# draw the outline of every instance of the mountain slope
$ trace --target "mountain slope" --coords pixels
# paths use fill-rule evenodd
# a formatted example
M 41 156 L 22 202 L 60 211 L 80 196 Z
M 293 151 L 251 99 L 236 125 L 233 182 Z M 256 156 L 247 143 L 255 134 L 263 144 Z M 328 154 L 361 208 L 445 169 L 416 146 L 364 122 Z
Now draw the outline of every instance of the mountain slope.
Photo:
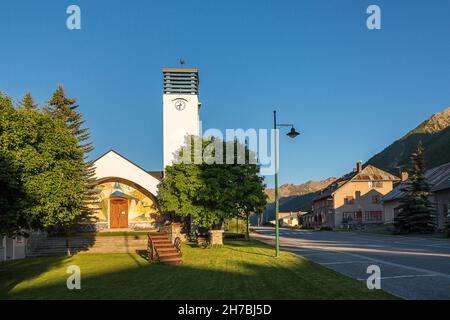
M 393 143 L 381 152 L 369 159 L 366 164 L 371 164 L 382 169 L 390 172 L 397 175 L 400 167 L 408 167 L 410 155 L 416 148 L 420 140 L 425 150 L 425 159 L 428 169 L 450 161 L 450 107 L 443 111 L 435 114 L 405 135 L 405 136 Z
M 336 180 L 335 176 L 321 181 L 308 181 L 300 185 L 286 184 L 279 187 L 279 208 L 280 212 L 286 212 L 311 211 L 312 201 L 317 195 L 319 190 L 323 189 Z M 274 220 L 275 216 L 274 193 L 274 189 L 268 189 L 264 190 L 268 196 L 268 202 L 269 202 L 264 211 L 264 221 Z M 252 225 L 256 225 L 258 221 L 258 217 L 255 215 L 251 215 L 251 221 Z
M 331 177 L 321 181 L 311 181 L 311 180 L 299 185 L 291 184 L 285 184 L 279 187 L 279 199 L 283 198 L 302 195 L 320 190 L 327 186 L 331 183 L 337 178 Z M 275 198 L 274 189 L 268 188 L 265 191 L 268 196 L 268 201 L 269 203 L 273 202 Z

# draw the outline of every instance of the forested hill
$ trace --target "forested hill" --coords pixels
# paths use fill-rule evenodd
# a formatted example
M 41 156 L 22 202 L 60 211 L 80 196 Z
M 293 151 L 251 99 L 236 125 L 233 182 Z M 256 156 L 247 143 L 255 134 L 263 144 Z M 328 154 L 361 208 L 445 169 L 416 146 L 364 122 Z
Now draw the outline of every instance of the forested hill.
M 398 175 L 399 171 L 398 166 L 409 166 L 409 158 L 411 154 L 415 149 L 421 140 L 425 151 L 425 159 L 427 168 L 431 168 L 450 161 L 450 107 L 443 111 L 433 115 L 403 137 L 393 143 L 385 149 L 368 160 L 366 164 L 371 164 L 377 167 Z

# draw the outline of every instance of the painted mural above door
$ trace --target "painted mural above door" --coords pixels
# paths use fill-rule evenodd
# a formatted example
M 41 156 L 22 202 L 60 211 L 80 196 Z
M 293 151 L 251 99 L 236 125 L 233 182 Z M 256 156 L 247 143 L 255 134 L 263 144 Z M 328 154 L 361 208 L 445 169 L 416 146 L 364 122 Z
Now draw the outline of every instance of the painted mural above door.
M 111 205 L 111 201 L 120 199 L 128 204 L 121 209 L 121 213 L 121 214 L 126 214 L 128 219 L 128 227 L 133 228 L 152 228 L 159 217 L 159 215 L 156 204 L 154 200 L 135 188 L 126 184 L 119 182 L 106 182 L 96 185 L 97 197 L 94 208 L 97 221 L 97 229 L 113 228 L 117 227 L 116 218 L 114 217 L 114 213 L 115 207 Z M 121 222 L 119 227 L 124 227 L 123 223 Z M 124 209 L 128 212 L 122 213 Z M 112 225 L 111 224 L 111 219 L 113 220 Z

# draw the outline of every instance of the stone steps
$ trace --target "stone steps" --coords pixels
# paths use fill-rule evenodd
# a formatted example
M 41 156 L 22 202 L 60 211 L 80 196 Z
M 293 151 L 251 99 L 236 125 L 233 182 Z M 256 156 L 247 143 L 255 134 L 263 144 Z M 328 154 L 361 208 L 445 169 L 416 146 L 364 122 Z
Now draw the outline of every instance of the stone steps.
M 169 264 L 177 264 L 182 263 L 182 253 L 175 246 L 171 241 L 167 235 L 162 234 L 160 235 L 149 235 L 148 237 L 152 244 L 155 251 L 155 256 L 160 263 Z

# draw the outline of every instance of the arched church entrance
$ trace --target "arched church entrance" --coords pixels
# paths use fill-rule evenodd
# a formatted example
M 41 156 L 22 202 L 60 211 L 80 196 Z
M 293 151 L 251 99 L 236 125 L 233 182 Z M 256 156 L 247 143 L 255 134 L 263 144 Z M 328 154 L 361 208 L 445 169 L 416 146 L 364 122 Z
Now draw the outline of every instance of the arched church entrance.
M 161 218 L 158 209 L 156 197 L 150 192 L 141 186 L 129 180 L 117 177 L 109 177 L 97 180 L 95 207 L 97 221 L 96 226 L 96 230 L 118 229 L 149 230 L 157 228 Z

